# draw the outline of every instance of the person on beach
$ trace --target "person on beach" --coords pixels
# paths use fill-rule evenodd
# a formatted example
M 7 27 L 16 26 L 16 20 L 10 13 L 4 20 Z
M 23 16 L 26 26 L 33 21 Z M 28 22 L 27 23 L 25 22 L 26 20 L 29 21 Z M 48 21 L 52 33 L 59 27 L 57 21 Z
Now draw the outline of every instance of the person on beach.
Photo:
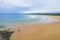
M 18 33 L 20 30 L 21 29 L 18 29 Z

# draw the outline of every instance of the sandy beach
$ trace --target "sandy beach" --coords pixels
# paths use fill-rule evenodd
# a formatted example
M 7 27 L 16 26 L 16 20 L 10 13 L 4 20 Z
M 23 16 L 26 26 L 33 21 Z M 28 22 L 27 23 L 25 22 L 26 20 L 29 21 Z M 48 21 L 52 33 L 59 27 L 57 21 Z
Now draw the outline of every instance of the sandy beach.
M 45 23 L 43 24 L 39 23 L 35 23 L 30 25 L 23 25 L 26 26 L 23 30 L 21 27 L 15 27 L 17 26 L 21 26 L 19 24 L 17 25 L 13 28 L 12 29 L 14 32 L 10 38 L 12 40 L 60 40 L 60 16 L 48 16 L 50 17 L 58 19 L 59 21 L 46 24 Z M 17 30 L 20 29 L 20 31 Z

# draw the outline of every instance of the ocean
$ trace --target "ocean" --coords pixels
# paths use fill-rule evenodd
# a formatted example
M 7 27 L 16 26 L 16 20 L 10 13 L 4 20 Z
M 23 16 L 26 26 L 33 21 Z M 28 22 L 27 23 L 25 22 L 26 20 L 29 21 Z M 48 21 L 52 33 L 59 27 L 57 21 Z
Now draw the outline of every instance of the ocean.
M 38 19 L 36 19 L 36 15 L 0 15 L 0 26 L 2 28 L 4 26 L 6 27 L 6 26 L 9 26 L 16 23 L 17 24 L 20 23 L 21 24 L 31 23 L 31 22 L 34 22 Z M 2 27 L 1 26 L 2 26 Z
M 48 16 L 40 15 L 0 15 L 0 28 L 1 26 L 5 26 L 5 27 L 16 23 L 16 24 L 20 23 L 20 24 L 33 23 L 38 23 L 36 22 L 42 23 L 46 23 L 44 24 L 54 22 L 58 21 L 58 19 L 52 18 Z

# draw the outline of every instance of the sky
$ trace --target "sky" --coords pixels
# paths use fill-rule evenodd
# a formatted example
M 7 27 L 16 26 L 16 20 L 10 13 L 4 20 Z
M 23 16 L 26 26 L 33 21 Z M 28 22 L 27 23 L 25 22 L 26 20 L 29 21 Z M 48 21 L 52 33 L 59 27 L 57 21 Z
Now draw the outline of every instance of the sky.
M 53 12 L 60 12 L 60 0 L 0 0 L 0 14 L 11 14 L 15 13 L 13 14 L 17 13 L 21 14 L 22 13 L 40 13 Z

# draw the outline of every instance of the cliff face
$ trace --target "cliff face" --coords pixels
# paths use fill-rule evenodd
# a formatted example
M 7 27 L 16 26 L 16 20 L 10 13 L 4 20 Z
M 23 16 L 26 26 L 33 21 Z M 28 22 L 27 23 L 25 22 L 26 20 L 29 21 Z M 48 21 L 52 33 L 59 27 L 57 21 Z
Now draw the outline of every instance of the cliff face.
M 10 40 L 10 36 L 12 35 L 13 31 L 9 31 L 5 30 L 6 31 L 0 31 L 0 40 Z

